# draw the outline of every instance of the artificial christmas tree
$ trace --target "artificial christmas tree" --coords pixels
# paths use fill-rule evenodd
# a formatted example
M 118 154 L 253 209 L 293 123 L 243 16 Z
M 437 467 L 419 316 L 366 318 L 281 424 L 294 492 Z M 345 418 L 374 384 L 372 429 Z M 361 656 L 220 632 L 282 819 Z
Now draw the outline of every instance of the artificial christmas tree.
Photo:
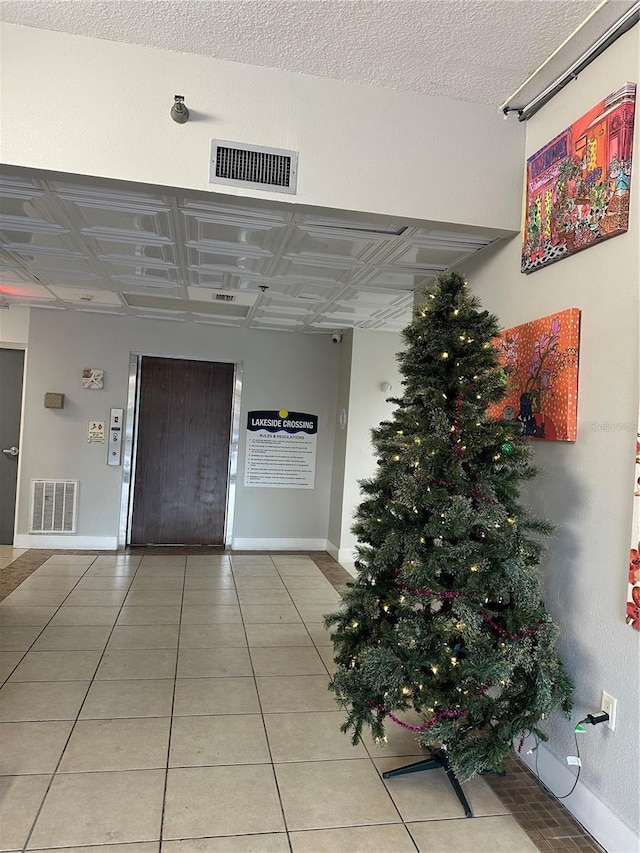
M 333 632 L 337 669 L 329 685 L 348 712 L 342 731 L 352 730 L 355 744 L 367 725 L 376 739 L 383 739 L 386 717 L 414 731 L 420 744 L 430 748 L 440 764 L 462 781 L 481 771 L 499 771 L 516 735 L 530 731 L 545 739 L 538 723 L 556 707 L 569 712 L 572 686 L 553 649 L 557 631 L 541 599 L 537 569 L 543 546 L 538 538 L 552 531 L 550 524 L 532 517 L 519 502 L 519 484 L 537 473 L 530 463 L 530 445 L 518 420 L 491 422 L 485 415 L 488 405 L 501 399 L 506 384 L 493 342 L 499 330 L 497 318 L 482 310 L 460 274 L 447 272 L 439 277 L 404 335 L 408 349 L 399 357 L 405 391 L 390 421 L 385 421 L 371 433 L 379 467 L 375 477 L 361 483 L 363 496 L 353 529 L 358 538 L 358 576 L 346 595 L 340 610 L 325 619 Z M 419 712 L 418 722 L 409 724 L 397 714 Z

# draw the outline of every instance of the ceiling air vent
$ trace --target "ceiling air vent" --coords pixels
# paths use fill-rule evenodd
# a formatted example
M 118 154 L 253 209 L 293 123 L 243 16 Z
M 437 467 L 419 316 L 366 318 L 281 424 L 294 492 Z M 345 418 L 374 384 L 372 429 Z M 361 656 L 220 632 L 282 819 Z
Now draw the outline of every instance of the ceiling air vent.
M 235 301 L 235 295 L 228 293 L 215 293 L 215 300 L 225 302 L 231 302 Z
M 250 146 L 240 143 L 218 140 L 211 140 L 210 183 L 248 187 L 292 194 L 296 193 L 298 152 L 265 147 Z

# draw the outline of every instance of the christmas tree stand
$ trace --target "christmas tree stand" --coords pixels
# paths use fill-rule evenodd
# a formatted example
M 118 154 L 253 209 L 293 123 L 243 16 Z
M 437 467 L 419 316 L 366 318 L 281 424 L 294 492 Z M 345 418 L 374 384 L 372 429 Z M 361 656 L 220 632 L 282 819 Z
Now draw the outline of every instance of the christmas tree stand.
M 427 770 L 444 769 L 448 779 L 465 813 L 465 817 L 470 818 L 474 817 L 471 808 L 459 782 L 450 766 L 445 748 L 440 747 L 438 748 L 429 748 L 430 758 L 426 759 L 392 770 L 383 773 L 383 778 L 386 779 L 421 771 Z

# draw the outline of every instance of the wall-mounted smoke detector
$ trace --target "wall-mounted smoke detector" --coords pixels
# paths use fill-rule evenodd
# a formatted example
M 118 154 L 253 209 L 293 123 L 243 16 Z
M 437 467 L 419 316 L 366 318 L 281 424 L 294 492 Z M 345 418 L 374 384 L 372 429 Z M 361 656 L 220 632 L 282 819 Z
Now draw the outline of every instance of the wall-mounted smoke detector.
M 297 169 L 298 153 L 293 151 L 220 140 L 211 140 L 210 183 L 244 187 L 283 193 L 295 194 L 297 186 Z

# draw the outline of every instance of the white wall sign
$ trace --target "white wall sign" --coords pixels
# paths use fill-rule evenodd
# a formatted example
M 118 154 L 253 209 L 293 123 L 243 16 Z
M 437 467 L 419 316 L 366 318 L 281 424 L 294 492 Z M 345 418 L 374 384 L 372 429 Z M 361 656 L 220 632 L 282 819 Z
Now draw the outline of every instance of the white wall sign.
M 88 443 L 105 443 L 105 422 L 97 420 L 88 420 L 88 426 L 87 439 Z
M 282 410 L 251 411 L 247 415 L 247 438 L 244 485 L 250 487 L 286 488 L 293 489 L 313 489 L 315 480 L 318 415 Z

